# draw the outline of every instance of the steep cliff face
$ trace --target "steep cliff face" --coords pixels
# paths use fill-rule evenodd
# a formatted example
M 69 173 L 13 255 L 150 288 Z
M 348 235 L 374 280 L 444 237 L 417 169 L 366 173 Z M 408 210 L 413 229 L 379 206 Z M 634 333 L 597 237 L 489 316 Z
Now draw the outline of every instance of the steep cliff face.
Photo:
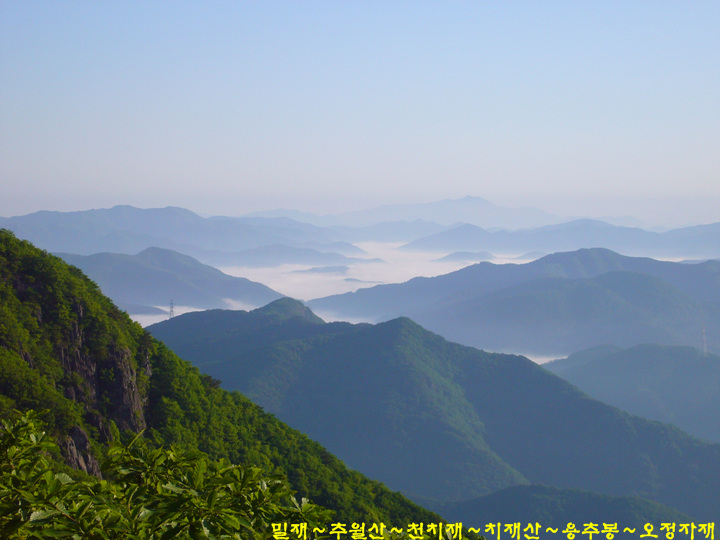
M 147 393 L 140 390 L 139 378 L 149 379 L 152 371 L 147 351 L 138 351 L 134 358 L 131 350 L 127 347 L 111 347 L 99 355 L 88 352 L 88 348 L 78 324 L 76 323 L 71 347 L 59 349 L 58 353 L 64 372 L 74 375 L 66 380 L 63 389 L 66 397 L 83 405 L 86 411 L 85 420 L 98 429 L 104 443 L 111 438 L 108 428 L 98 411 L 102 411 L 104 417 L 115 422 L 119 430 L 141 431 L 147 427 L 144 410 L 147 403 Z
M 144 332 L 98 292 L 96 285 L 60 260 L 37 250 L 0 230 L 0 345 L 7 360 L 0 367 L 0 392 L 7 402 L 0 410 L 28 405 L 32 402 L 48 409 L 55 420 L 60 447 L 70 466 L 99 475 L 98 462 L 91 449 L 92 439 L 104 444 L 113 439 L 114 430 L 139 432 L 147 427 L 145 409 L 148 402 L 148 382 L 152 374 L 149 351 L 140 342 Z
M 67 464 L 72 467 L 98 477 L 102 477 L 99 463 L 91 448 L 89 436 L 83 429 L 78 426 L 73 426 L 66 437 L 58 442 Z

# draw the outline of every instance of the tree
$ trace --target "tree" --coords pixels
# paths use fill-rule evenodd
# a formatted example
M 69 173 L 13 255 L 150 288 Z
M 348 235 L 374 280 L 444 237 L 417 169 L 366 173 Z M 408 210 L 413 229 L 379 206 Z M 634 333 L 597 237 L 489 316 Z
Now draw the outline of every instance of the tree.
M 170 538 L 215 539 L 261 539 L 272 538 L 272 523 L 307 523 L 309 531 L 330 521 L 332 513 L 303 499 L 299 504 L 286 481 L 282 477 L 265 476 L 260 468 L 232 465 L 223 460 L 211 461 L 203 453 L 176 448 L 154 448 L 139 435 L 124 445 L 115 442 L 108 450 L 102 480 L 89 476 L 75 481 L 65 472 L 57 472 L 60 466 L 49 457 L 58 448 L 43 430 L 37 414 L 30 410 L 13 422 L 4 421 L 0 436 L 0 537 L 11 539 L 34 539 L 53 537 L 88 539 L 164 540 Z

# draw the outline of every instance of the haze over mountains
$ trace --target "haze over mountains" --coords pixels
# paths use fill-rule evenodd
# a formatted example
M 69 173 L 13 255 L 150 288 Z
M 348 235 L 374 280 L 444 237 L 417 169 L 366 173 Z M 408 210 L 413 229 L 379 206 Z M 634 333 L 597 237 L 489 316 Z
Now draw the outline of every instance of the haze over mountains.
M 646 344 L 625 349 L 609 346 L 599 347 L 575 353 L 566 358 L 544 364 L 545 368 L 570 382 L 597 399 L 643 417 L 676 425 L 694 436 L 715 442 L 720 442 L 720 388 L 720 356 L 689 347 L 672 347 Z
M 321 217 L 282 212 L 251 216 L 206 218 L 180 208 L 141 209 L 125 206 L 81 212 L 44 212 L 0 220 L 0 227 L 8 227 L 83 270 L 120 306 L 136 313 L 174 305 L 200 309 L 233 307 L 255 311 L 214 310 L 183 315 L 153 326 L 152 332 L 210 376 L 207 381 L 241 391 L 270 412 L 323 443 L 349 465 L 410 496 L 427 507 L 464 520 L 522 506 L 527 515 L 562 521 L 599 507 L 618 520 L 712 518 L 720 508 L 715 489 L 720 482 L 720 446 L 694 439 L 719 440 L 710 425 L 717 424 L 715 369 L 720 351 L 720 261 L 710 259 L 720 256 L 720 223 L 659 232 L 589 220 L 564 221 L 533 209 L 504 209 L 476 197 L 428 204 L 389 206 L 358 213 Z M 579 390 L 526 358 L 503 352 L 570 358 L 551 364 Z M 632 416 L 627 412 L 680 426 L 675 427 Z M 695 259 L 694 263 L 664 261 L 660 258 Z M 310 306 L 286 298 L 291 291 Z M 707 358 L 696 349 L 709 348 Z
M 468 223 L 483 227 L 504 228 L 527 228 L 562 222 L 562 218 L 535 208 L 509 208 L 497 205 L 480 197 L 467 196 L 463 198 L 426 203 L 385 205 L 365 210 L 321 216 L 289 210 L 278 210 L 253 213 L 249 216 L 274 217 L 287 217 L 323 226 L 367 227 L 378 223 L 400 221 L 413 222 L 419 220 L 435 222 L 446 226 L 461 222 Z
M 527 264 L 496 264 L 483 262 L 452 273 L 431 278 L 416 278 L 404 283 L 383 285 L 308 302 L 313 309 L 337 319 L 380 321 L 399 316 L 407 316 L 449 339 L 489 350 L 522 352 L 530 354 L 559 355 L 606 343 L 624 346 L 647 342 L 700 345 L 703 327 L 707 328 L 708 346 L 714 351 L 720 347 L 715 336 L 720 335 L 720 261 L 710 261 L 698 264 L 684 264 L 623 256 L 605 249 L 585 249 L 574 252 L 552 254 Z
M 78 212 L 42 212 L 11 218 L 0 219 L 0 225 L 50 251 L 83 254 L 110 252 L 134 254 L 149 247 L 161 247 L 190 255 L 206 262 L 219 261 L 219 264 L 242 263 L 244 259 L 243 252 L 266 246 L 276 245 L 314 250 L 319 253 L 362 253 L 352 245 L 337 242 L 317 227 L 285 219 L 246 219 L 221 217 L 205 218 L 184 209 L 171 207 L 160 209 L 140 209 L 128 206 L 117 206 L 113 208 Z
M 180 306 L 191 306 L 204 309 L 214 308 L 259 307 L 281 297 L 279 293 L 259 283 L 225 274 L 213 267 L 205 265 L 190 257 L 173 251 L 159 248 L 147 248 L 136 255 L 102 253 L 90 255 L 57 254 L 66 261 L 78 267 L 96 282 L 121 308 L 133 313 L 151 312 L 152 307 L 160 306 L 167 307 L 171 301 Z
M 395 216 L 388 220 L 376 219 L 364 226 L 317 226 L 307 222 L 282 216 L 266 217 L 218 217 L 204 218 L 188 210 L 172 207 L 153 209 L 140 209 L 129 206 L 117 206 L 112 208 L 74 212 L 38 212 L 26 215 L 0 219 L 0 226 L 7 228 L 51 251 L 87 254 L 103 252 L 135 253 L 147 247 L 162 247 L 186 253 L 201 258 L 230 256 L 236 252 L 274 245 L 308 248 L 351 255 L 363 254 L 361 250 L 344 241 L 345 235 L 354 241 L 408 241 L 440 231 L 447 227 L 425 219 L 416 218 L 408 220 Z
M 701 260 L 720 257 L 720 228 L 719 224 L 685 228 L 661 233 L 589 220 L 560 223 L 539 210 L 502 208 L 477 196 L 426 204 L 385 206 L 358 213 L 363 219 L 334 219 L 333 224 L 302 222 L 312 218 L 301 213 L 273 212 L 258 216 L 204 218 L 188 210 L 170 207 L 144 210 L 127 206 L 77 212 L 45 212 L 0 219 L 0 225 L 52 252 L 86 255 L 107 252 L 135 255 L 150 247 L 169 249 L 214 266 L 231 275 L 258 281 L 283 294 L 308 300 L 340 292 L 347 292 L 378 283 L 397 283 L 419 276 L 439 276 L 480 260 L 499 262 L 532 260 L 544 253 L 593 247 L 604 247 L 620 251 L 627 255 L 643 254 L 654 257 Z M 340 266 L 348 268 L 342 277 L 327 271 L 325 280 L 299 279 L 297 271 Z M 537 228 L 519 228 L 521 215 L 545 217 L 534 224 L 555 223 Z
M 715 224 L 682 228 L 660 233 L 635 228 L 615 226 L 602 221 L 583 219 L 533 229 L 489 231 L 471 224 L 464 224 L 408 243 L 402 248 L 408 250 L 444 252 L 451 251 L 483 251 L 516 254 L 536 250 L 551 252 L 575 250 L 588 247 L 603 247 L 630 255 L 678 258 L 720 258 L 720 224 Z
M 683 266 L 649 259 L 633 259 L 597 249 L 590 254 L 553 254 L 527 265 L 493 265 L 490 262 L 462 268 L 478 259 L 495 261 L 498 253 L 528 254 L 556 251 L 561 248 L 619 246 L 628 252 L 701 259 L 720 255 L 720 223 L 658 233 L 585 219 L 533 229 L 485 230 L 468 223 L 453 227 L 427 220 L 403 221 L 423 215 L 448 222 L 450 216 L 499 223 L 517 216 L 520 210 L 505 209 L 477 197 L 419 205 L 388 206 L 355 215 L 360 226 L 303 223 L 287 217 L 205 218 L 179 208 L 143 210 L 125 206 L 83 212 L 44 212 L 0 220 L 0 223 L 50 251 L 79 255 L 95 254 L 93 260 L 76 258 L 116 301 L 137 312 L 172 301 L 195 308 L 258 306 L 274 298 L 221 292 L 214 286 L 199 286 L 204 277 L 189 274 L 189 259 L 182 259 L 180 253 L 221 268 L 226 274 L 262 283 L 282 296 L 291 294 L 309 301 L 325 318 L 382 321 L 397 316 L 408 316 L 446 337 L 471 346 L 540 356 L 561 356 L 605 342 L 623 347 L 644 343 L 699 346 L 701 329 L 706 326 L 711 350 L 717 350 L 720 299 L 717 261 Z M 151 265 L 141 261 L 142 269 L 119 271 L 106 253 L 103 270 L 96 251 L 133 255 L 153 247 L 178 252 L 167 256 L 162 271 L 176 274 L 172 279 L 154 278 L 161 286 L 149 287 L 140 281 Z M 201 298 L 196 288 L 216 288 Z M 399 283 L 420 274 L 435 276 Z M 328 293 L 350 291 L 352 294 L 326 296 Z M 548 215 L 522 208 L 535 217 Z M 183 292 L 170 283 L 188 286 Z
M 163 247 L 193 256 L 205 262 L 233 260 L 242 265 L 242 252 L 268 246 L 285 246 L 360 257 L 363 252 L 351 243 L 374 241 L 406 243 L 405 249 L 451 252 L 456 251 L 488 251 L 505 255 L 515 255 L 535 251 L 551 252 L 592 247 L 604 247 L 635 255 L 711 258 L 720 257 L 720 224 L 695 226 L 659 233 L 633 227 L 612 225 L 598 220 L 564 220 L 531 208 L 519 209 L 502 208 L 476 196 L 424 204 L 387 206 L 356 213 L 363 219 L 337 219 L 333 225 L 312 223 L 310 215 L 288 212 L 266 212 L 259 216 L 204 218 L 188 210 L 172 207 L 145 210 L 127 206 L 77 212 L 43 212 L 0 219 L 0 225 L 50 251 L 83 254 L 113 252 L 134 254 L 148 247 Z M 544 215 L 544 219 L 522 219 Z

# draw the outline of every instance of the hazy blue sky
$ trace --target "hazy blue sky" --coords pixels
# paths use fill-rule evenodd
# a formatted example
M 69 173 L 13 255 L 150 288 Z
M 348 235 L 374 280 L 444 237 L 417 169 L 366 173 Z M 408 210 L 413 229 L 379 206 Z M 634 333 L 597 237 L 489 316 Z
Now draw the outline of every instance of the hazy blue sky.
M 53 2 L 3 0 L 0 4 L 0 216 L 10 216 L 42 209 L 72 210 L 126 204 L 144 207 L 176 205 L 211 214 L 233 214 L 289 206 L 316 212 L 357 209 L 388 202 L 420 202 L 474 195 L 510 206 L 531 205 L 566 214 L 636 214 L 663 222 L 720 222 L 720 2 L 611 1 L 441 2 L 408 1 L 174 2 Z

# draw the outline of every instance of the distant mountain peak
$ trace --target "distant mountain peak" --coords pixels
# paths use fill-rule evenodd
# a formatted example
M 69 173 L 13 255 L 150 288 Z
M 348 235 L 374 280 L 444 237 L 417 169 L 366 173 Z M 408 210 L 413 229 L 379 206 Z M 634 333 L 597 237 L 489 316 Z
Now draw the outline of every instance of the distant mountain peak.
M 485 229 L 477 225 L 469 223 L 459 223 L 455 228 L 450 230 L 464 231 L 479 232 L 485 232 Z
M 167 254 L 177 254 L 178 252 L 165 248 L 154 246 L 150 246 L 140 251 L 137 255 L 146 255 Z
M 277 322 L 294 319 L 303 319 L 307 322 L 315 324 L 324 324 L 325 322 L 301 302 L 289 297 L 284 297 L 267 304 L 267 305 L 252 311 L 253 314 L 265 316 L 273 318 Z
M 613 229 L 618 230 L 634 230 L 639 228 L 620 225 L 616 225 L 599 218 L 579 218 L 559 223 L 547 225 L 537 229 L 546 231 L 557 230 L 570 230 L 574 229 L 587 230 L 609 230 Z
M 143 208 L 130 205 L 117 205 L 106 209 L 94 209 L 88 211 L 114 211 L 118 212 L 122 211 L 127 212 L 139 212 L 162 211 L 190 215 L 197 215 L 196 213 L 188 209 L 182 207 L 174 206 Z

